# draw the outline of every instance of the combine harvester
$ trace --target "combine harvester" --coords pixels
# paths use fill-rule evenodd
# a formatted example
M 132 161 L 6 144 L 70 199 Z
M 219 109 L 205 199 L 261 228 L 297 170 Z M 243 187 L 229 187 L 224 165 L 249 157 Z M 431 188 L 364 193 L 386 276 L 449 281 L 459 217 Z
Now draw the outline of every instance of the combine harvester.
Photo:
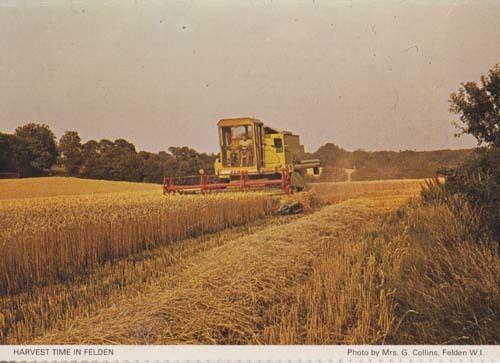
M 279 131 L 263 124 L 260 120 L 252 118 L 236 118 L 234 119 L 223 119 L 218 122 L 218 130 L 220 149 L 220 153 L 214 164 L 215 175 L 207 175 L 202 169 L 199 176 L 182 178 L 165 177 L 163 187 L 164 194 L 175 193 L 205 193 L 236 190 L 243 191 L 271 188 L 279 188 L 287 194 L 303 190 L 306 185 L 304 176 L 310 168 L 315 175 L 319 173 L 319 160 L 304 160 L 305 155 L 304 148 L 300 143 L 299 136 L 287 131 Z

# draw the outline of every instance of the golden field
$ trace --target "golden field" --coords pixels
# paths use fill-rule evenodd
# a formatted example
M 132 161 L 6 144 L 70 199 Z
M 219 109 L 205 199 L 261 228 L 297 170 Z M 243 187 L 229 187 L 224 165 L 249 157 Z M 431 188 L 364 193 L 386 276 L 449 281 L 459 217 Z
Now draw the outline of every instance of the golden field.
M 179 344 L 270 344 L 493 343 L 498 340 L 499 282 L 499 255 L 488 241 L 471 241 L 468 233 L 479 222 L 471 208 L 463 204 L 458 215 L 444 205 L 424 205 L 417 201 L 422 180 L 314 184 L 312 191 L 287 198 L 293 201 L 302 199 L 308 213 L 298 216 L 274 216 L 279 200 L 264 193 L 229 193 L 205 196 L 162 196 L 160 186 L 132 184 L 129 191 L 124 183 L 84 181 L 79 191 L 63 188 L 65 195 L 56 195 L 62 178 L 55 179 L 53 190 L 49 179 L 43 179 L 44 196 L 33 192 L 42 180 L 32 178 L 30 187 L 18 189 L 29 196 L 0 200 L 2 230 L 0 260 L 5 263 L 0 268 L 0 342 L 13 344 L 30 343 Z M 67 179 L 69 184 L 83 182 Z
M 26 198 L 47 197 L 69 195 L 94 194 L 102 193 L 123 192 L 151 190 L 158 190 L 158 185 L 154 184 L 123 182 L 113 182 L 101 180 L 90 180 L 74 178 L 60 177 L 41 177 L 43 178 L 11 179 L 0 179 L 0 200 Z
M 36 185 L 43 188 L 42 195 L 52 194 L 52 197 L 36 197 L 3 200 L 0 204 L 0 261 L 0 294 L 16 293 L 26 287 L 65 279 L 69 275 L 89 270 L 107 261 L 111 261 L 181 239 L 212 232 L 261 218 L 273 211 L 277 201 L 264 195 L 252 194 L 211 195 L 200 198 L 196 196 L 163 196 L 159 185 L 152 190 L 140 190 L 138 184 L 131 184 L 131 191 L 126 191 L 126 183 L 108 182 L 110 192 L 106 194 L 101 181 L 78 183 L 82 194 L 68 195 L 55 195 L 61 181 L 55 178 L 53 186 L 50 179 L 32 180 L 32 187 L 26 188 L 26 180 L 20 190 L 21 195 L 35 195 Z M 68 179 L 69 184 L 75 185 L 74 179 Z
M 424 181 L 420 179 L 407 179 L 405 180 L 361 181 L 329 183 L 325 182 L 321 183 L 314 183 L 312 187 L 317 194 L 322 196 L 325 200 L 332 203 L 350 199 L 357 199 L 364 198 L 369 199 L 375 203 L 377 210 L 391 211 L 400 206 L 411 198 L 418 196 Z

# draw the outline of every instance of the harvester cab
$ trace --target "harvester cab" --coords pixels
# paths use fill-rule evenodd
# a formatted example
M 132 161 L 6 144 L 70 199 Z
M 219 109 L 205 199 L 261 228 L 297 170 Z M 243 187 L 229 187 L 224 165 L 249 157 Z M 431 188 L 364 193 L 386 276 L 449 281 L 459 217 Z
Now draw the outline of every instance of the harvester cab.
M 317 174 L 320 166 L 319 160 L 305 160 L 304 148 L 300 143 L 299 136 L 287 131 L 280 131 L 265 125 L 260 120 L 253 118 L 236 118 L 234 119 L 223 119 L 218 122 L 218 133 L 220 149 L 220 153 L 214 164 L 215 175 L 209 176 L 201 172 L 199 184 L 186 186 L 177 184 L 173 178 L 165 178 L 164 185 L 164 192 L 206 192 L 237 189 L 244 190 L 277 187 L 287 194 L 305 189 L 305 177 L 308 168 L 312 170 Z

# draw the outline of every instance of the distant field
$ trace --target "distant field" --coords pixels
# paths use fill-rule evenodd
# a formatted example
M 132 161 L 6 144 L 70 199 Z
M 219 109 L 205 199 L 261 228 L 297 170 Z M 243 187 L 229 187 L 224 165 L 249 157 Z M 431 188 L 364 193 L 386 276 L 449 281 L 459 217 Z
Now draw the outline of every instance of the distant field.
M 344 200 L 366 198 L 375 202 L 378 209 L 389 211 L 398 207 L 410 198 L 418 196 L 424 183 L 424 179 L 404 179 L 399 180 L 364 181 L 325 183 L 314 183 L 310 185 L 312 190 L 329 202 L 338 202 Z
M 43 178 L 9 179 L 0 180 L 0 200 L 9 199 L 45 197 L 68 195 L 95 194 L 130 191 L 161 190 L 159 185 L 155 184 L 139 183 L 121 182 L 60 177 L 45 177 Z

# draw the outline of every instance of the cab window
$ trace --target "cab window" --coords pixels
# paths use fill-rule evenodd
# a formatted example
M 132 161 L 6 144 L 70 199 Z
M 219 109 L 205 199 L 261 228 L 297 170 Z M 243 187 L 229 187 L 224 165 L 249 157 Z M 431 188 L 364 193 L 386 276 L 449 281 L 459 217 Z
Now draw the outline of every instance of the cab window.
M 282 152 L 283 147 L 283 143 L 281 138 L 275 138 L 274 141 L 274 147 L 275 147 L 277 152 Z
M 254 165 L 254 152 L 253 129 L 251 125 L 243 125 L 241 126 L 226 127 L 222 128 L 222 142 L 223 166 L 228 167 L 246 167 Z

